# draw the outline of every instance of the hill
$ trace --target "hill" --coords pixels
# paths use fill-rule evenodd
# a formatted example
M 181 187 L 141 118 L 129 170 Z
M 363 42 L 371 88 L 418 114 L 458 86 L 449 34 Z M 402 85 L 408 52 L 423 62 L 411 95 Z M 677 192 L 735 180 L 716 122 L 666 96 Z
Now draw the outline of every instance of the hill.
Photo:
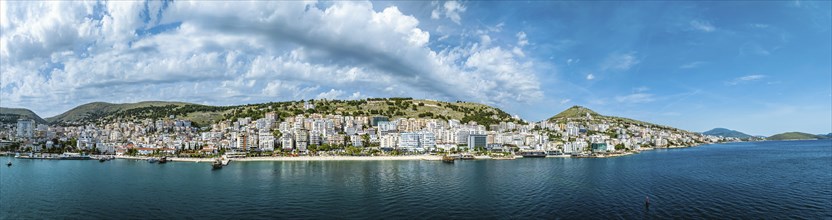
M 207 125 L 222 120 L 234 120 L 245 117 L 250 117 L 255 120 L 264 117 L 265 113 L 273 112 L 281 118 L 291 117 L 300 114 L 325 114 L 352 116 L 386 116 L 391 119 L 402 118 L 419 118 L 456 119 L 463 123 L 473 121 L 486 126 L 505 121 L 510 121 L 523 124 L 522 120 L 513 118 L 507 113 L 497 108 L 482 104 L 466 102 L 446 102 L 431 100 L 420 100 L 409 98 L 372 98 L 363 100 L 321 100 L 274 102 L 233 106 L 209 106 L 178 102 L 147 102 L 116 104 L 100 102 L 89 103 L 79 106 L 59 115 L 47 119 L 50 123 L 63 124 L 73 124 L 96 123 L 119 120 L 142 119 L 156 119 L 165 118 L 173 115 L 177 118 L 190 120 L 200 125 Z
M 728 137 L 740 138 L 743 139 L 750 138 L 753 136 L 734 130 L 732 130 L 724 128 L 715 128 L 708 131 L 702 132 L 702 134 L 707 135 L 715 136 Z
M 48 122 L 43 119 L 35 113 L 28 109 L 20 108 L 10 108 L 0 107 L 0 124 L 7 123 L 17 123 L 17 120 L 22 118 L 25 119 L 33 119 L 36 123 L 41 124 L 45 124 Z
M 46 118 L 47 122 L 55 124 L 80 124 L 128 116 L 135 118 L 155 118 L 166 117 L 170 114 L 182 113 L 175 111 L 170 111 L 180 107 L 184 107 L 203 106 L 194 104 L 179 102 L 146 101 L 146 102 L 116 104 L 103 102 L 95 102 L 81 105 L 59 115 L 52 117 Z
M 662 125 L 626 118 L 614 116 L 608 116 L 602 115 L 592 110 L 582 106 L 574 106 L 565 110 L 546 120 L 552 122 L 580 121 L 602 121 L 615 122 L 647 126 L 673 130 L 683 131 L 683 130 Z M 588 114 L 591 117 L 587 117 Z
M 784 133 L 778 134 L 768 137 L 767 139 L 770 140 L 806 140 L 823 139 L 827 139 L 830 137 L 799 132 L 788 132 Z
M 233 120 L 243 117 L 250 117 L 254 119 L 262 118 L 266 112 L 274 112 L 282 118 L 289 117 L 300 114 L 312 114 L 356 116 L 385 116 L 391 119 L 402 118 L 431 118 L 447 120 L 452 119 L 465 123 L 473 121 L 485 126 L 502 122 L 513 122 L 525 124 L 522 120 L 516 119 L 500 109 L 483 104 L 457 101 L 453 103 L 433 100 L 424 100 L 408 98 L 372 98 L 363 100 L 314 100 L 256 104 L 235 107 L 223 118 Z M 305 103 L 312 104 L 314 108 L 306 108 Z
M 573 106 L 559 113 L 554 116 L 547 119 L 549 121 L 562 119 L 577 118 L 586 117 L 587 114 L 591 116 L 597 116 L 601 115 L 591 110 L 582 106 Z

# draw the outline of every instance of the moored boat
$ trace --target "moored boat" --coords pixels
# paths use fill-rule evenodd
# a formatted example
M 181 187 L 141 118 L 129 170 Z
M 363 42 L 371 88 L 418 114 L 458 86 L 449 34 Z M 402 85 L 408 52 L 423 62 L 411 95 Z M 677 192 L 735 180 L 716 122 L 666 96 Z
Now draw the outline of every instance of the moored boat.
M 519 154 L 524 158 L 543 158 L 547 156 L 546 152 L 542 151 L 524 151 Z
M 150 163 L 155 163 L 159 161 L 157 158 L 153 157 L 149 158 L 146 160 Z
M 163 164 L 167 162 L 168 160 L 166 159 L 168 158 L 164 156 L 160 158 L 158 162 L 161 164 Z
M 442 157 L 442 162 L 447 163 L 454 163 L 454 160 L 456 160 L 452 157 L 446 155 Z
M 12 166 L 12 162 L 10 160 L 7 164 L 7 166 Z
M 469 153 L 463 153 L 465 154 L 461 154 L 459 158 L 461 160 L 474 160 L 475 158 L 475 156 Z
M 218 158 L 214 160 L 211 165 L 212 165 L 212 169 L 221 169 L 223 166 L 222 160 L 219 158 Z

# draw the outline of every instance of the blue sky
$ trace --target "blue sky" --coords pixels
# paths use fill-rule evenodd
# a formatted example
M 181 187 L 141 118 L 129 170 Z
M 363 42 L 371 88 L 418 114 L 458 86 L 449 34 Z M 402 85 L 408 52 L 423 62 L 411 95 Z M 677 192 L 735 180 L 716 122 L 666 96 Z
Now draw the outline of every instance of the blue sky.
M 539 121 L 576 104 L 607 114 L 638 119 L 694 131 L 725 127 L 761 136 L 790 131 L 832 133 L 832 4 L 827 1 L 725 2 L 514 2 L 445 1 L 423 2 L 399 1 L 387 2 L 218 2 L 4 2 L 0 6 L 0 106 L 29 108 L 42 116 L 53 116 L 78 105 L 94 101 L 133 102 L 148 100 L 184 101 L 203 104 L 226 105 L 319 98 L 356 99 L 372 97 L 406 97 L 480 102 L 496 106 L 530 121 Z

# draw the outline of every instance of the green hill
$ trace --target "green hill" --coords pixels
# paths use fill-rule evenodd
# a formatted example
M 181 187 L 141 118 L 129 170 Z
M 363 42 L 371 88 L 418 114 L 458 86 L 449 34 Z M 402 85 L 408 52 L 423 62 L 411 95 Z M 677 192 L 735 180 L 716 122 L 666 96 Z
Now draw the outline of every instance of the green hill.
M 482 104 L 466 102 L 446 102 L 431 100 L 420 100 L 409 98 L 373 98 L 362 100 L 311 100 L 307 101 L 315 107 L 307 110 L 304 106 L 305 100 L 241 105 L 237 106 L 209 106 L 178 102 L 147 102 L 116 104 L 97 102 L 81 105 L 57 116 L 46 119 L 51 123 L 66 124 L 78 124 L 104 122 L 119 120 L 142 119 L 156 119 L 163 118 L 173 115 L 177 118 L 187 119 L 195 122 L 200 125 L 206 125 L 225 119 L 234 121 L 238 118 L 249 117 L 256 119 L 263 118 L 266 112 L 274 112 L 282 118 L 290 117 L 300 114 L 325 114 L 352 116 L 386 116 L 391 119 L 402 118 L 420 118 L 455 119 L 465 123 L 473 121 L 486 126 L 505 121 L 510 121 L 518 123 L 526 123 L 521 120 L 513 118 L 507 113 L 497 108 Z
M 548 119 L 549 121 L 556 120 L 575 118 L 579 118 L 586 117 L 587 114 L 594 117 L 595 116 L 599 116 L 601 115 L 591 110 L 582 106 L 578 106 L 576 105 L 565 110 Z
M 507 113 L 497 108 L 482 104 L 467 102 L 446 102 L 431 100 L 423 100 L 408 98 L 371 98 L 363 100 L 308 100 L 315 108 L 309 109 L 304 108 L 305 100 L 284 102 L 255 104 L 234 107 L 224 118 L 233 120 L 243 117 L 262 118 L 266 112 L 274 112 L 283 118 L 301 114 L 325 114 L 351 116 L 385 116 L 391 119 L 402 118 L 433 118 L 446 120 L 455 119 L 465 123 L 472 121 L 485 126 L 502 122 L 526 123 L 521 120 L 513 118 Z
M 36 123 L 41 124 L 45 124 L 48 122 L 43 119 L 35 113 L 28 109 L 20 108 L 10 108 L 0 107 L 0 124 L 7 123 L 17 123 L 17 119 L 33 119 Z
M 163 113 L 168 113 L 156 108 L 162 107 L 169 108 L 187 106 L 194 106 L 194 104 L 179 102 L 146 101 L 148 102 L 128 103 L 117 104 L 101 102 L 95 102 L 82 105 L 74 108 L 68 111 L 53 117 L 45 118 L 49 123 L 64 124 L 75 124 L 93 122 L 103 119 L 108 119 L 120 113 L 129 112 L 133 109 L 134 116 L 142 116 L 140 115 L 135 115 L 135 113 L 148 113 L 143 111 L 135 111 L 138 110 L 150 110 L 151 112 L 155 110 L 157 114 L 152 116 L 166 117 L 167 115 L 162 116 Z
M 769 137 L 766 139 L 771 140 L 805 140 L 824 139 L 828 139 L 828 137 L 820 135 L 817 135 L 799 132 L 787 132 L 785 133 L 777 134 Z
M 547 119 L 547 121 L 554 122 L 579 121 L 585 121 L 589 120 L 594 121 L 598 121 L 602 120 L 607 121 L 624 123 L 631 124 L 649 126 L 664 129 L 676 130 L 683 131 L 683 130 L 662 125 L 626 118 L 614 116 L 608 116 L 602 115 L 592 110 L 582 106 L 573 106 L 559 113 L 554 116 Z M 587 113 L 591 118 L 586 117 Z
M 734 130 L 732 130 L 724 128 L 715 128 L 705 132 L 702 132 L 702 134 L 707 135 L 726 137 L 731 137 L 744 139 L 746 138 L 750 138 L 753 136 Z

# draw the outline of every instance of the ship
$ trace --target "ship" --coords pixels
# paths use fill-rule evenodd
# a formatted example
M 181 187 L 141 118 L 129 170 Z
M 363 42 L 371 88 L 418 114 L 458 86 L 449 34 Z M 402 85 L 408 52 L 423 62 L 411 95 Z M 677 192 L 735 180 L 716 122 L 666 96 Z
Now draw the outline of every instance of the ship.
M 454 159 L 455 160 L 453 157 L 446 155 L 442 157 L 442 162 L 447 163 L 454 163 Z
M 524 151 L 519 153 L 524 158 L 544 158 L 547 156 L 546 152 L 542 151 Z
M 212 169 L 221 169 L 223 167 L 223 163 L 221 159 L 219 158 L 217 158 L 211 163 Z

